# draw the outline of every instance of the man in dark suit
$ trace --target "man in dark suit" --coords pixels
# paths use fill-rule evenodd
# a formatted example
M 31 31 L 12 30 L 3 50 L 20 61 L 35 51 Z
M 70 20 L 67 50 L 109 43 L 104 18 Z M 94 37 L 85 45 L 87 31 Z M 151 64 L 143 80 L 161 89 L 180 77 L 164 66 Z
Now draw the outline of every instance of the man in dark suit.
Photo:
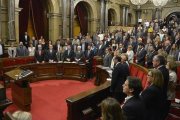
M 119 51 L 121 53 L 126 53 L 126 51 L 122 44 L 123 43 L 119 43 L 119 48 L 116 50 Z
M 125 117 L 126 115 L 127 119 L 128 120 L 144 120 L 145 109 L 145 105 L 143 101 L 140 97 L 139 95 L 140 93 L 143 89 L 141 81 L 137 77 L 133 77 L 129 76 L 123 85 L 123 92 L 128 96 L 125 99 L 124 105 L 122 106 L 122 110 Z
M 136 43 L 132 40 L 135 38 L 130 37 L 128 44 L 128 46 L 131 45 L 133 49 L 131 50 L 134 50 L 136 45 Z
M 114 58 L 114 60 L 115 66 L 113 71 L 112 74 L 112 78 L 111 83 L 110 90 L 112 93 L 112 97 L 116 99 L 118 102 L 119 100 L 120 105 L 124 100 L 124 98 L 127 96 L 123 93 L 123 89 L 122 86 L 124 83 L 126 79 L 124 73 L 125 73 L 124 70 L 124 66 L 120 63 L 121 61 L 121 57 L 117 56 Z
M 164 106 L 163 110 L 162 108 L 163 112 L 162 111 L 164 119 L 166 118 L 169 112 L 168 109 L 169 111 L 168 107 L 169 109 L 170 105 L 168 102 L 167 97 L 167 89 L 169 81 L 169 72 L 165 66 L 165 61 L 166 63 L 164 56 L 160 55 L 156 55 L 155 57 L 154 55 L 153 62 L 153 67 L 161 71 L 163 75 L 164 79 L 163 90 L 163 99 L 167 101 L 163 102 L 163 108 Z
M 139 48 L 137 52 L 136 59 L 136 63 L 142 66 L 146 65 L 145 64 L 145 60 L 146 54 L 147 53 L 145 49 L 144 48 L 144 44 L 143 43 L 139 43 Z
M 102 40 L 100 40 L 100 43 L 97 49 L 97 56 L 103 56 L 105 53 L 105 45 L 104 45 Z
M 87 49 L 88 51 L 88 44 L 86 43 L 84 37 L 81 41 L 80 47 L 81 45 L 81 49 L 84 53 Z
M 180 47 L 180 40 L 178 34 L 175 38 L 174 44 L 173 42 L 172 45 L 175 44 L 178 46 L 178 50 Z
M 106 67 L 110 67 L 111 66 L 112 56 L 110 52 L 109 48 L 106 48 L 105 53 L 106 51 L 106 53 L 103 59 L 103 63 L 104 65 L 102 66 Z
M 88 62 L 88 70 L 89 68 L 88 73 L 88 78 L 91 80 L 93 76 L 92 75 L 92 68 L 94 55 L 93 51 L 91 49 L 91 45 L 88 45 L 88 49 L 85 53 L 85 59 L 87 64 Z
M 64 56 L 65 61 L 72 62 L 74 57 L 74 53 L 71 49 L 71 46 L 69 44 L 67 48 L 68 50 L 65 51 Z
M 74 40 L 74 42 L 71 48 L 72 49 L 74 53 L 76 53 L 78 45 L 76 40 Z
M 80 41 L 81 41 L 83 37 L 82 36 L 81 32 L 80 31 L 78 38 Z
M 0 39 L 0 58 L 4 58 L 4 44 L 2 44 L 2 39 Z
M 53 49 L 53 45 L 49 45 L 49 50 L 46 51 L 46 57 L 48 62 L 53 63 L 55 59 L 56 55 L 56 51 L 54 50 Z
M 85 53 L 81 51 L 81 46 L 79 46 L 78 45 L 77 50 L 78 51 L 74 52 L 74 55 L 76 62 L 83 62 L 84 54 Z
M 180 63 L 180 50 L 179 48 L 176 52 L 175 56 L 177 64 L 178 63 Z
M 45 51 L 45 45 L 42 44 L 42 40 L 40 39 L 39 38 L 39 42 L 36 46 L 36 50 L 38 50 L 38 46 L 41 45 L 42 50 Z
M 125 35 L 124 34 L 122 41 L 119 43 L 122 43 L 124 49 L 127 49 L 128 40 L 127 40 Z
M 60 42 L 59 38 L 56 42 L 55 46 L 54 44 L 54 49 L 57 53 L 58 52 L 61 45 L 63 48 L 63 44 Z
M 27 32 L 24 33 L 26 34 L 22 37 L 22 41 L 24 45 L 24 47 L 25 45 L 27 49 L 28 48 L 30 39 L 28 35 L 27 36 Z
M 38 50 L 35 51 L 35 55 L 34 56 L 37 64 L 38 63 L 44 63 L 45 61 L 45 53 L 43 49 L 42 51 L 42 46 L 40 45 L 38 45 Z
M 155 52 L 156 47 L 154 45 L 150 45 L 149 50 L 150 48 L 150 52 L 147 56 L 147 68 L 149 69 L 153 68 L 153 60 L 154 56 L 158 54 L 156 50 Z
M 124 74 L 126 79 L 128 75 L 129 76 L 130 76 L 129 65 L 127 63 L 127 56 L 126 58 L 125 54 L 121 54 L 121 63 L 124 67 Z
M 17 57 L 24 56 L 28 56 L 28 51 L 24 45 L 23 47 L 23 42 L 21 40 L 18 47 L 17 45 L 16 51 L 17 53 Z
M 167 54 L 169 54 L 171 47 L 170 41 L 165 41 L 165 45 L 163 49 Z

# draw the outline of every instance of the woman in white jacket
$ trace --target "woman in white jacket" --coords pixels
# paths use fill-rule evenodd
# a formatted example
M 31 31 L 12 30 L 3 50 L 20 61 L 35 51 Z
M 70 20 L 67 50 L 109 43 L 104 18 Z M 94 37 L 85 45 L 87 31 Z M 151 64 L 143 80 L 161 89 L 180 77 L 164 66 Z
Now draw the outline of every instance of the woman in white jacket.
M 134 55 L 134 53 L 132 49 L 132 45 L 129 45 L 127 51 L 128 57 L 128 61 L 132 63 L 133 63 Z

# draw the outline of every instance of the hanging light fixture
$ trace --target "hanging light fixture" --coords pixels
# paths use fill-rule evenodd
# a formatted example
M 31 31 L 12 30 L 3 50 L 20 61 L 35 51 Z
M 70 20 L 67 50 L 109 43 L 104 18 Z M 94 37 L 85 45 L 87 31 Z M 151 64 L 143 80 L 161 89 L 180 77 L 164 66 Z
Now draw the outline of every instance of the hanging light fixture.
M 156 6 L 160 7 L 160 8 L 165 5 L 167 5 L 165 4 L 169 1 L 167 0 L 153 0 L 153 4 Z
M 133 4 L 138 6 L 138 9 L 140 9 L 140 6 L 146 3 L 148 0 L 130 0 L 132 3 Z

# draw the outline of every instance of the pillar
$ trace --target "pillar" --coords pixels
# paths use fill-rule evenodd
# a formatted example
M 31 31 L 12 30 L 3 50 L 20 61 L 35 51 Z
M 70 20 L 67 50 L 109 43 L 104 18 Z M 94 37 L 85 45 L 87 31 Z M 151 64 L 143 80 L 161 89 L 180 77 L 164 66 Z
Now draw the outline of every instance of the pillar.
M 15 28 L 15 0 L 8 0 L 8 42 L 15 42 L 16 41 Z
M 105 27 L 104 29 L 105 31 L 108 26 L 108 6 L 109 0 L 106 0 L 105 3 Z
M 2 38 L 2 28 L 1 25 L 2 27 L 1 20 L 1 0 L 0 2 L 0 38 Z
M 156 17 L 156 9 L 152 9 L 152 19 L 153 21 Z
M 125 22 L 126 18 L 126 7 L 124 6 L 122 6 L 122 25 L 125 26 L 126 22 L 125 24 L 126 20 Z
M 126 23 L 125 21 L 125 26 L 128 26 L 128 9 L 130 8 L 126 7 L 126 19 L 125 17 L 126 21 L 125 19 Z
M 161 19 L 162 13 L 162 7 L 159 7 L 158 10 L 158 19 Z
M 63 32 L 62 38 L 66 38 L 67 36 L 67 1 L 66 0 L 62 0 L 63 4 L 63 9 L 62 18 L 63 22 L 62 20 L 62 27 L 63 25 L 62 30 L 63 31 L 62 34 Z
M 69 22 L 70 27 L 69 30 L 70 38 L 74 38 L 74 0 L 70 0 L 70 24 Z
M 105 16 L 104 7 L 104 0 L 99 1 L 101 2 L 100 13 L 100 29 L 101 31 L 104 30 L 104 14 Z

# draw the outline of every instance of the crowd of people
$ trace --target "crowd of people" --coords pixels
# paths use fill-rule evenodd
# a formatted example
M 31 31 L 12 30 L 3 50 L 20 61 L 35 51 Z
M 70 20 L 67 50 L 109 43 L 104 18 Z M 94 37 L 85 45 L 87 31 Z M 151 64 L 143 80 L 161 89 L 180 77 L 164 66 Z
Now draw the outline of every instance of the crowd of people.
M 8 53 L 9 57 L 30 56 L 34 56 L 37 63 L 44 63 L 45 59 L 49 62 L 62 61 L 73 62 L 71 61 L 82 62 L 84 57 L 87 64 L 88 62 L 89 72 L 88 77 L 92 79 L 92 74 L 93 56 L 99 56 L 103 58 L 103 67 L 109 67 L 113 70 L 110 90 L 111 90 L 113 98 L 108 98 L 102 102 L 102 119 L 107 120 L 111 119 L 116 120 L 126 119 L 131 120 L 164 120 L 169 113 L 171 101 L 175 99 L 175 89 L 177 81 L 176 67 L 180 60 L 180 24 L 174 19 L 167 24 L 163 24 L 162 20 L 155 19 L 152 23 L 145 19 L 144 22 L 135 27 L 126 31 L 122 29 L 118 30 L 117 28 L 111 33 L 108 28 L 104 31 L 97 31 L 91 37 L 87 32 L 87 35 L 83 35 L 79 32 L 79 36 L 75 36 L 72 42 L 68 37 L 65 41 L 60 37 L 56 41 L 55 45 L 53 45 L 51 40 L 49 40 L 47 45 L 42 36 L 38 41 L 33 37 L 30 39 L 26 32 L 19 44 L 16 48 L 12 42 L 11 45 L 8 49 Z M 143 90 L 142 85 L 139 79 L 134 77 L 130 77 L 129 68 L 129 62 L 138 64 L 142 66 L 147 66 L 149 70 L 147 77 L 148 82 L 150 83 L 147 89 Z M 0 43 L 0 56 L 4 53 L 1 50 L 4 46 Z M 122 108 L 118 106 L 124 102 Z

